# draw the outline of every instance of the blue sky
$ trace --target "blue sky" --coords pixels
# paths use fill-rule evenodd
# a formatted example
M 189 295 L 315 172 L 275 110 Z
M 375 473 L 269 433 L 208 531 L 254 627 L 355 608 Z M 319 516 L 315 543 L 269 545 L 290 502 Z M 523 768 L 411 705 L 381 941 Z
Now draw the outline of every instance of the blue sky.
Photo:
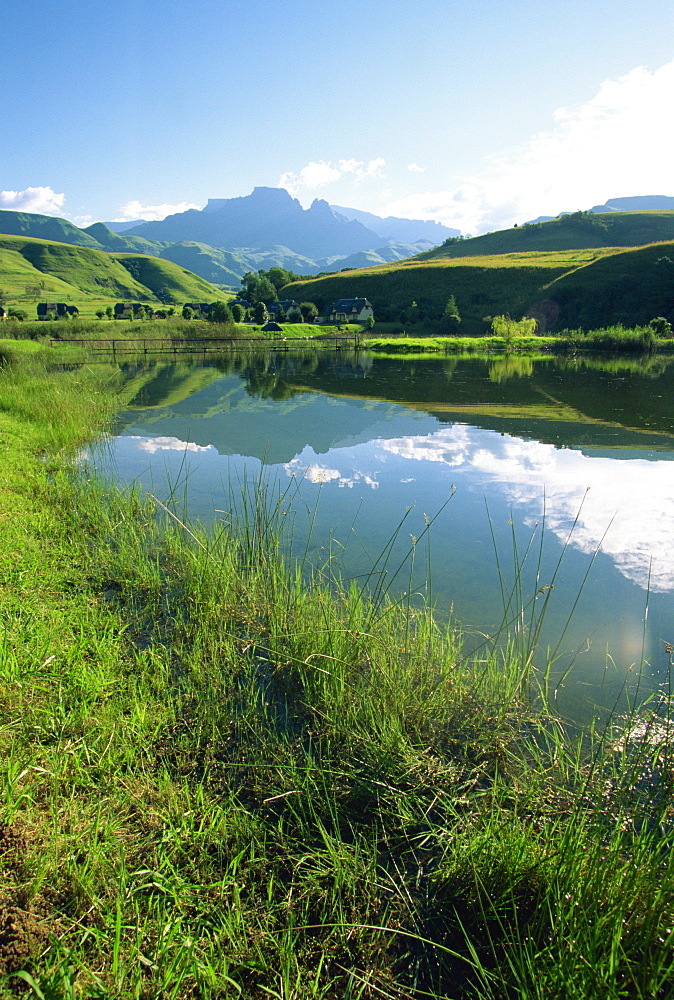
M 82 0 L 31 0 L 4 10 L 0 79 L 3 137 L 0 161 L 0 207 L 62 215 L 84 225 L 97 220 L 155 218 L 217 198 L 247 195 L 255 185 L 285 186 L 307 207 L 315 197 L 385 215 L 438 219 L 465 232 L 485 232 L 542 215 L 587 208 L 608 198 L 639 194 L 674 194 L 674 5 L 671 0 L 509 0 L 342 0 L 328 5 L 322 0 L 118 0 L 114 5 Z

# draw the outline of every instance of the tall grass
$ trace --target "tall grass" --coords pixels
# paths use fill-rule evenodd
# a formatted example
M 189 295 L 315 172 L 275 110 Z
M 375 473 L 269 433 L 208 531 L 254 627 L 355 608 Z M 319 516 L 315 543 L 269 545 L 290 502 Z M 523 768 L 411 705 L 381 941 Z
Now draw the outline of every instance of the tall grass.
M 312 569 L 285 559 L 292 525 L 274 495 L 252 485 L 209 534 L 185 522 L 176 506 L 112 489 L 52 460 L 50 471 L 26 457 L 52 445 L 61 405 L 48 414 L 34 378 L 2 372 L 0 436 L 9 441 L 14 497 L 24 490 L 20 518 L 13 516 L 17 501 L 0 492 L 0 512 L 10 529 L 1 537 L 0 726 L 0 971 L 6 996 L 24 988 L 39 997 L 364 998 L 669 997 L 674 979 L 674 877 L 671 846 L 672 739 L 668 692 L 631 716 L 576 735 L 547 710 L 531 706 L 531 655 L 537 634 L 522 566 L 541 561 L 536 545 L 514 554 L 514 576 L 503 566 L 505 622 L 511 622 L 510 642 L 487 645 L 474 657 L 463 656 L 459 634 L 410 602 L 343 580 L 331 558 Z M 82 384 L 66 377 L 62 393 L 82 396 Z

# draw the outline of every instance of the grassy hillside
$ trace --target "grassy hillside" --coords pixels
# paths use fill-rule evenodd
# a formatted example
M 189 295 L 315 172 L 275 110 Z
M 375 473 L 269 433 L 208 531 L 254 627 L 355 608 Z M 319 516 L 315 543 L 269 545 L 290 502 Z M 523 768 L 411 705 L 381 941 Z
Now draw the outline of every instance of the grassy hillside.
M 155 257 L 133 254 L 113 254 L 113 259 L 122 265 L 134 279 L 150 290 L 153 298 L 157 298 L 161 301 L 212 301 L 229 297 L 209 282 L 186 269 L 168 260 Z
M 648 323 L 654 316 L 664 316 L 674 321 L 674 241 L 621 251 L 599 258 L 590 265 L 585 265 L 554 280 L 548 287 L 546 297 L 558 305 L 560 317 L 558 326 L 587 328 L 596 325 L 600 318 L 603 326 L 609 323 L 622 323 L 629 326 Z
M 212 301 L 226 297 L 223 292 L 202 279 L 168 261 L 138 255 L 122 254 L 114 255 L 95 249 L 14 236 L 0 236 L 0 287 L 9 306 L 23 309 L 34 319 L 37 301 L 56 300 L 77 305 L 81 313 L 94 312 L 97 307 L 119 300 L 134 300 L 150 302 L 169 301 L 180 302 L 198 300 Z
M 114 252 L 140 253 L 148 255 L 158 255 L 165 244 L 148 240 L 141 237 L 121 235 L 111 230 L 103 223 L 98 222 L 82 230 L 95 239 L 98 245 L 96 248 Z
M 6 210 L 1 210 L 0 215 L 0 233 L 9 235 L 26 236 L 46 240 L 93 248 L 98 248 L 98 243 L 94 237 L 68 221 L 57 217 Z
M 627 250 L 609 248 L 484 256 L 461 258 L 412 259 L 400 263 L 332 275 L 287 285 L 283 293 L 300 301 L 313 300 L 323 308 L 336 298 L 365 296 L 372 302 L 376 317 L 397 319 L 408 329 L 418 319 L 437 332 L 438 321 L 450 295 L 454 295 L 461 318 L 460 333 L 471 336 L 485 332 L 489 324 L 486 317 L 506 313 L 518 318 L 528 313 L 548 316 L 548 328 L 595 327 L 621 322 L 626 324 L 645 323 L 656 315 L 674 317 L 674 242 Z
M 586 250 L 551 253 L 514 254 L 499 256 L 421 261 L 417 258 L 398 263 L 326 276 L 310 281 L 296 282 L 285 287 L 283 294 L 301 301 L 311 300 L 325 308 L 336 298 L 365 296 L 372 302 L 376 316 L 390 315 L 391 310 L 402 310 L 401 323 L 409 323 L 412 303 L 416 303 L 422 315 L 434 320 L 439 318 L 450 295 L 454 295 L 462 318 L 461 332 L 468 335 L 482 333 L 485 328 L 484 317 L 504 313 L 519 317 L 533 304 L 548 297 L 546 289 L 551 282 L 616 250 Z
M 541 223 L 533 223 L 472 238 L 452 241 L 418 255 L 417 260 L 427 260 L 448 257 L 454 258 L 522 252 L 560 250 L 603 247 L 634 247 L 662 241 L 674 241 L 674 211 L 634 211 L 596 214 L 589 212 L 579 212 Z

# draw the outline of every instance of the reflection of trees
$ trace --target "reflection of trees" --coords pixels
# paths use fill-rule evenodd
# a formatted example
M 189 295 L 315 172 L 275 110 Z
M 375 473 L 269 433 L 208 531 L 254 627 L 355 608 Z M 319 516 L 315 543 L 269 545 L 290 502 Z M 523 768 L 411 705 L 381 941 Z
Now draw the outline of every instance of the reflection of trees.
M 295 394 L 295 390 L 285 382 L 279 373 L 275 371 L 255 366 L 246 370 L 243 374 L 246 393 L 251 396 L 258 396 L 263 399 L 272 399 L 278 401 L 290 398 Z
M 306 352 L 290 352 L 261 354 L 254 358 L 246 357 L 246 363 L 238 369 L 244 381 L 246 391 L 249 395 L 278 400 L 289 399 L 299 391 L 295 386 L 310 376 L 336 373 L 343 377 L 362 377 L 364 373 L 361 356 L 351 352 L 320 354 L 314 350 Z
M 652 356 L 637 358 L 623 356 L 615 357 L 603 357 L 585 356 L 570 358 L 560 356 L 555 359 L 556 366 L 560 369 L 567 371 L 579 371 L 583 369 L 607 372 L 613 374 L 632 374 L 645 377 L 656 378 L 664 374 L 669 366 L 674 365 L 674 358 L 661 356 Z
M 450 357 L 442 361 L 442 367 L 445 377 L 448 382 L 451 381 L 458 363 L 458 357 Z
M 532 358 L 524 355 L 510 355 L 495 359 L 490 363 L 489 372 L 489 378 L 491 382 L 500 383 L 515 378 L 532 376 L 534 371 L 534 364 Z

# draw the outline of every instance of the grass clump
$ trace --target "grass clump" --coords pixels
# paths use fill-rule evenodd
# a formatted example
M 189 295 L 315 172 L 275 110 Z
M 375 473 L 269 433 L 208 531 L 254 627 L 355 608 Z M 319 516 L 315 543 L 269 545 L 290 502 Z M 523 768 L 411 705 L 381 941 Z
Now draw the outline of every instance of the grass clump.
M 674 980 L 674 873 L 670 846 L 672 741 L 665 699 L 637 718 L 574 736 L 545 707 L 532 707 L 531 643 L 488 644 L 471 660 L 463 657 L 458 634 L 383 589 L 349 585 L 327 564 L 291 566 L 284 558 L 284 526 L 294 497 L 254 487 L 224 513 L 218 529 L 208 535 L 183 523 L 173 505 L 114 490 L 74 472 L 67 457 L 107 419 L 115 400 L 85 368 L 52 376 L 43 370 L 6 368 L 0 374 L 0 439 L 5 449 L 0 495 L 0 675 L 2 782 L 0 801 L 0 971 L 3 995 L 145 998 L 339 998 L 668 997 Z

